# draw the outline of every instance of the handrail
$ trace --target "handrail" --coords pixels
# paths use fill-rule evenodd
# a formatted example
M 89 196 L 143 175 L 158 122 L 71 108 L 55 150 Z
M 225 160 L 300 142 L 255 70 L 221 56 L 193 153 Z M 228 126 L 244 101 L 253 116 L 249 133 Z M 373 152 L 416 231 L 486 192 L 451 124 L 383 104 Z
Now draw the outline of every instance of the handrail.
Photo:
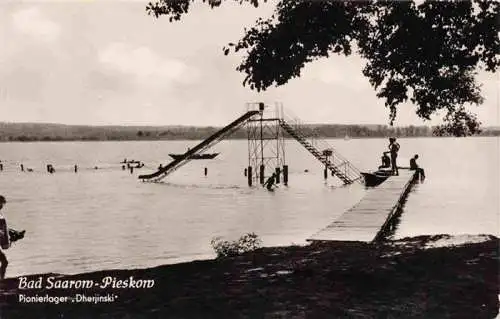
M 340 154 L 329 144 L 325 141 L 319 138 L 319 134 L 314 134 L 314 130 L 312 130 L 309 139 L 307 138 L 300 120 L 292 118 L 282 113 L 282 118 L 280 121 L 280 125 L 293 137 L 300 143 L 339 178 L 345 183 L 348 184 L 361 179 L 361 174 L 359 170 Z M 321 150 L 329 150 L 332 152 L 332 156 L 328 158 L 322 155 Z M 341 166 L 344 166 L 344 172 L 341 171 Z M 291 120 L 292 126 L 287 122 Z

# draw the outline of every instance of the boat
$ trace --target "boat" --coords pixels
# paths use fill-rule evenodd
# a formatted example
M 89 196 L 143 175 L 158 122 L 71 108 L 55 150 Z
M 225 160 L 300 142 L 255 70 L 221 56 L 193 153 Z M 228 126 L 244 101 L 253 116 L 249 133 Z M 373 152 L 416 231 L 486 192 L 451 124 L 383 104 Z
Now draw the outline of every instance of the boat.
M 135 160 L 130 160 L 124 159 L 124 160 L 119 163 L 122 164 L 139 164 L 142 162 Z
M 188 157 L 191 159 L 201 159 L 199 160 L 208 159 L 212 159 L 216 157 L 220 153 L 207 153 L 203 154 L 194 154 Z M 185 156 L 187 155 L 185 154 L 169 154 L 172 158 L 176 160 L 181 159 Z
M 392 175 L 392 171 L 390 170 L 379 169 L 377 171 L 370 173 L 363 172 L 361 173 L 364 178 L 366 186 L 371 187 L 377 186 L 384 182 L 388 177 Z

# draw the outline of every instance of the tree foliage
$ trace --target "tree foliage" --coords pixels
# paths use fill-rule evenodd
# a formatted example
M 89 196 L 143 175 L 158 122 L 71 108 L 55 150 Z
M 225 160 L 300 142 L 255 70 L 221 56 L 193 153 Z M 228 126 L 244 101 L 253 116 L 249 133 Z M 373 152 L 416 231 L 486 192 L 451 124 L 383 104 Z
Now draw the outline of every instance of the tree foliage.
M 475 116 L 464 108 L 469 104 L 479 105 L 483 102 L 480 87 L 475 78 L 479 70 L 495 72 L 499 66 L 499 28 L 500 4 L 496 1 L 427 1 L 416 3 L 412 1 L 367 1 L 279 0 L 272 16 L 266 19 L 259 18 L 237 43 L 230 43 L 223 50 L 226 55 L 232 52 L 245 51 L 246 55 L 237 70 L 246 74 L 243 84 L 258 91 L 264 90 L 274 85 L 279 86 L 298 76 L 306 63 L 335 54 L 349 56 L 354 51 L 367 62 L 361 72 L 368 78 L 378 97 L 383 99 L 390 112 L 390 123 L 393 124 L 397 114 L 397 106 L 410 100 L 416 107 L 417 116 L 427 120 L 435 113 L 444 112 L 446 124 L 442 128 L 452 134 L 461 130 L 454 130 L 452 123 L 466 123 L 468 135 L 478 133 L 479 124 Z M 172 21 L 180 20 L 196 0 L 157 0 L 147 6 L 147 11 L 157 17 L 165 14 Z M 224 0 L 201 0 L 213 8 L 220 6 Z M 233 0 L 242 4 L 246 2 L 258 7 L 260 0 Z
M 440 136 L 447 136 L 451 135 L 454 136 L 463 137 L 475 134 L 481 134 L 480 123 L 477 118 L 474 114 L 469 114 L 462 106 L 452 113 L 448 114 L 445 118 L 445 124 L 441 125 L 433 129 L 433 135 Z

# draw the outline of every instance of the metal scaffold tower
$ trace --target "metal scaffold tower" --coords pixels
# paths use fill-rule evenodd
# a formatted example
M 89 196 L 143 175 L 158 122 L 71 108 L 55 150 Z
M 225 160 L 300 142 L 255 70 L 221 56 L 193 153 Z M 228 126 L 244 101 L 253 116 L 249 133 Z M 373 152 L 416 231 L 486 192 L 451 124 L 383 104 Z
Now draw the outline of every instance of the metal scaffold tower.
M 356 181 L 362 181 L 361 172 L 351 163 L 341 155 L 330 145 L 318 135 L 309 133 L 309 129 L 296 118 L 285 115 L 281 102 L 271 106 L 260 103 L 247 103 L 247 113 L 255 112 L 247 121 L 246 125 L 248 137 L 248 166 L 245 170 L 249 186 L 259 183 L 263 185 L 268 177 L 275 173 L 275 182 L 279 184 L 282 175 L 283 184 L 288 185 L 288 166 L 285 160 L 285 138 L 292 138 L 301 144 L 308 152 L 325 165 L 324 175 L 326 180 L 328 170 L 345 184 L 350 184 Z
M 253 116 L 247 121 L 246 126 L 248 141 L 248 168 L 245 170 L 249 185 L 258 184 L 264 184 L 267 178 L 276 172 L 276 183 L 283 182 L 286 186 L 288 177 L 285 155 L 285 144 L 284 133 L 281 127 L 280 122 L 283 110 L 281 104 L 277 103 L 273 106 L 269 106 L 262 103 L 247 103 L 247 112 L 255 110 L 260 112 Z

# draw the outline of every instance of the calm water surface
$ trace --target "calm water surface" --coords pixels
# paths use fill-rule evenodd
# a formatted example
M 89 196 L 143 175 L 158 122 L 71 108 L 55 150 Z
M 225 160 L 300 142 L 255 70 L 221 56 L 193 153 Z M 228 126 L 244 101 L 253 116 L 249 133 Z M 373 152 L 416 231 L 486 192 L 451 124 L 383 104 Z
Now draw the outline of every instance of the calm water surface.
M 5 166 L 0 175 L 0 193 L 7 197 L 4 214 L 12 228 L 27 230 L 26 238 L 8 250 L 9 265 L 8 276 L 47 272 L 73 273 L 101 269 L 140 268 L 214 256 L 209 241 L 216 235 L 232 240 L 247 232 L 257 232 L 266 246 L 304 243 L 306 238 L 328 224 L 360 200 L 369 191 L 359 184 L 339 188 L 331 177 L 326 184 L 323 180 L 321 164 L 295 142 L 287 141 L 287 161 L 290 167 L 290 185 L 271 193 L 259 188 L 247 188 L 243 170 L 247 163 L 247 141 L 225 141 L 215 146 L 214 151 L 222 153 L 212 161 L 192 161 L 159 184 L 138 182 L 137 174 L 153 171 L 159 164 L 168 162 L 168 153 L 185 151 L 187 147 L 196 145 L 191 141 L 17 143 L 0 143 L 0 158 Z M 434 138 L 415 139 L 401 139 L 400 163 L 405 162 L 416 153 L 420 154 L 419 162 L 426 169 L 427 179 L 412 190 L 394 238 L 429 234 L 499 234 L 499 169 L 499 138 L 438 139 Z M 381 151 L 387 147 L 386 139 L 353 139 L 349 140 L 331 140 L 330 143 L 362 170 L 368 171 L 378 165 Z M 121 170 L 119 162 L 125 158 L 146 162 L 146 167 L 131 174 Z M 51 176 L 44 171 L 47 163 L 55 165 L 56 173 Z M 19 163 L 34 169 L 33 173 L 20 173 Z M 76 175 L 72 169 L 74 163 L 80 166 Z M 208 177 L 203 176 L 204 166 L 208 166 Z

